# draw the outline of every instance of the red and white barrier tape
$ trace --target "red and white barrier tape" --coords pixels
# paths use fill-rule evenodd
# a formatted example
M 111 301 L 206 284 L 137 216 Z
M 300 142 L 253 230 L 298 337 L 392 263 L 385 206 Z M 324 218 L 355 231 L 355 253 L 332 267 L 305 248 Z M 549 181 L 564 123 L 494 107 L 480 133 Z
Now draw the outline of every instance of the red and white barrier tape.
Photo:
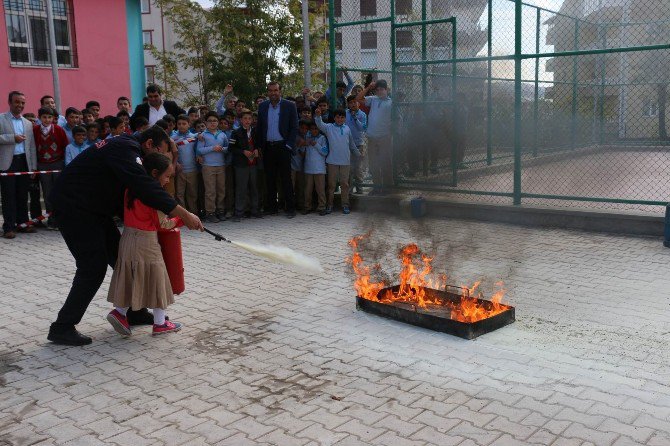
M 193 138 L 185 138 L 174 143 L 178 146 L 184 145 L 197 141 L 197 138 L 195 137 L 191 137 Z
M 44 174 L 55 173 L 59 173 L 62 171 L 60 170 L 52 170 L 48 171 L 37 171 L 15 172 L 0 172 L 0 176 L 12 176 L 31 175 Z
M 38 223 L 43 221 L 47 219 L 51 216 L 52 212 L 45 212 L 45 213 L 41 215 L 38 217 L 31 219 L 24 223 L 17 225 L 18 228 L 23 229 L 36 225 Z

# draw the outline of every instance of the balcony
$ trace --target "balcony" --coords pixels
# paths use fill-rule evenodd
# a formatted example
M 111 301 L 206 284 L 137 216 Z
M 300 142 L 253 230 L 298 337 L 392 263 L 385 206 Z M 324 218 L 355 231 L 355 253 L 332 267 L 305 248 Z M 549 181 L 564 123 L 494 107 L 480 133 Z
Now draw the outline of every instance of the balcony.
M 583 17 L 586 19 L 594 18 L 592 16 L 596 15 L 600 15 L 607 9 L 617 9 L 621 8 L 625 5 L 628 0 L 585 0 L 583 6 Z

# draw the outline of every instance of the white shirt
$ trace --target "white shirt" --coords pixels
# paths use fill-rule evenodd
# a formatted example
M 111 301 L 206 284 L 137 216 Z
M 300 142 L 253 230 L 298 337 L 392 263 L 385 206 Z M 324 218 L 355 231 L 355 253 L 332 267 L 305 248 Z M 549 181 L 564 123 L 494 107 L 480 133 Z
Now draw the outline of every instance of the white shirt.
M 149 104 L 149 125 L 153 126 L 156 122 L 164 117 L 167 113 L 164 107 L 162 101 L 161 104 L 159 108 L 157 109 Z

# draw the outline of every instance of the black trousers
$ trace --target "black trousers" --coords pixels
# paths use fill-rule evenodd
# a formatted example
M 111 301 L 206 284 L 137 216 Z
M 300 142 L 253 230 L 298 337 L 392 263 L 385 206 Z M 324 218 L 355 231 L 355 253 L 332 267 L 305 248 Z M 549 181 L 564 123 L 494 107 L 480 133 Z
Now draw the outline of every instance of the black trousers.
M 66 211 L 56 210 L 55 215 L 60 231 L 66 243 L 76 262 L 76 270 L 71 289 L 62 308 L 59 313 L 57 319 L 52 325 L 52 329 L 65 331 L 71 329 L 80 322 L 88 306 L 104 280 L 108 265 L 114 267 L 117 258 L 120 238 L 120 233 L 114 221 L 111 217 L 100 216 L 79 211 Z
M 25 223 L 28 219 L 28 195 L 30 183 L 30 177 L 26 175 L 17 176 L 0 177 L 0 190 L 3 220 L 3 232 L 15 231 L 18 224 Z M 13 157 L 12 162 L 9 168 L 6 172 L 17 172 L 28 171 L 28 165 L 25 155 L 17 155 Z
M 42 215 L 41 198 L 41 191 L 40 187 L 39 176 L 35 178 L 30 180 L 29 190 L 30 204 L 30 218 L 32 219 L 37 218 Z
M 286 212 L 290 213 L 295 212 L 295 200 L 291 177 L 291 152 L 283 142 L 275 143 L 268 142 L 263 153 L 263 161 L 266 178 L 267 194 L 267 202 L 265 206 L 266 212 L 274 213 L 278 211 L 277 192 L 277 178 L 281 179 L 281 184 L 284 194 Z

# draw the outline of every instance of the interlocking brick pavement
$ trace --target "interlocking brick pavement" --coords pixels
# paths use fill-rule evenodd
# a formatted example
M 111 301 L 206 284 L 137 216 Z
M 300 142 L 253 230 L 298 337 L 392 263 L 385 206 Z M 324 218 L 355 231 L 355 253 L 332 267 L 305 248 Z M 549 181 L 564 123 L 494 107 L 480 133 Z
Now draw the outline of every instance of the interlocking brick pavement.
M 109 309 L 105 299 L 111 272 L 78 329 L 94 338 L 94 344 L 79 349 L 48 344 L 46 333 L 69 288 L 74 263 L 58 233 L 45 231 L 0 242 L 0 318 L 0 444 L 133 445 L 211 444 L 340 445 L 372 444 L 387 445 L 670 445 L 670 273 L 670 252 L 656 239 L 537 229 L 475 222 L 427 220 L 418 222 L 388 218 L 338 214 L 327 217 L 270 218 L 239 223 L 224 222 L 212 227 L 230 238 L 283 244 L 318 257 L 328 272 L 315 276 L 265 261 L 205 235 L 186 231 L 183 235 L 187 290 L 167 312 L 186 326 L 181 333 L 152 338 L 149 328 L 137 328 L 131 338 L 120 338 L 103 319 Z M 397 269 L 394 251 L 399 244 L 412 241 L 436 253 L 435 264 L 458 284 L 482 279 L 484 292 L 490 293 L 496 280 L 504 280 L 508 302 L 516 306 L 517 322 L 471 342 L 357 312 L 345 258 L 349 253 L 347 239 L 373 226 L 390 249 L 385 261 Z

